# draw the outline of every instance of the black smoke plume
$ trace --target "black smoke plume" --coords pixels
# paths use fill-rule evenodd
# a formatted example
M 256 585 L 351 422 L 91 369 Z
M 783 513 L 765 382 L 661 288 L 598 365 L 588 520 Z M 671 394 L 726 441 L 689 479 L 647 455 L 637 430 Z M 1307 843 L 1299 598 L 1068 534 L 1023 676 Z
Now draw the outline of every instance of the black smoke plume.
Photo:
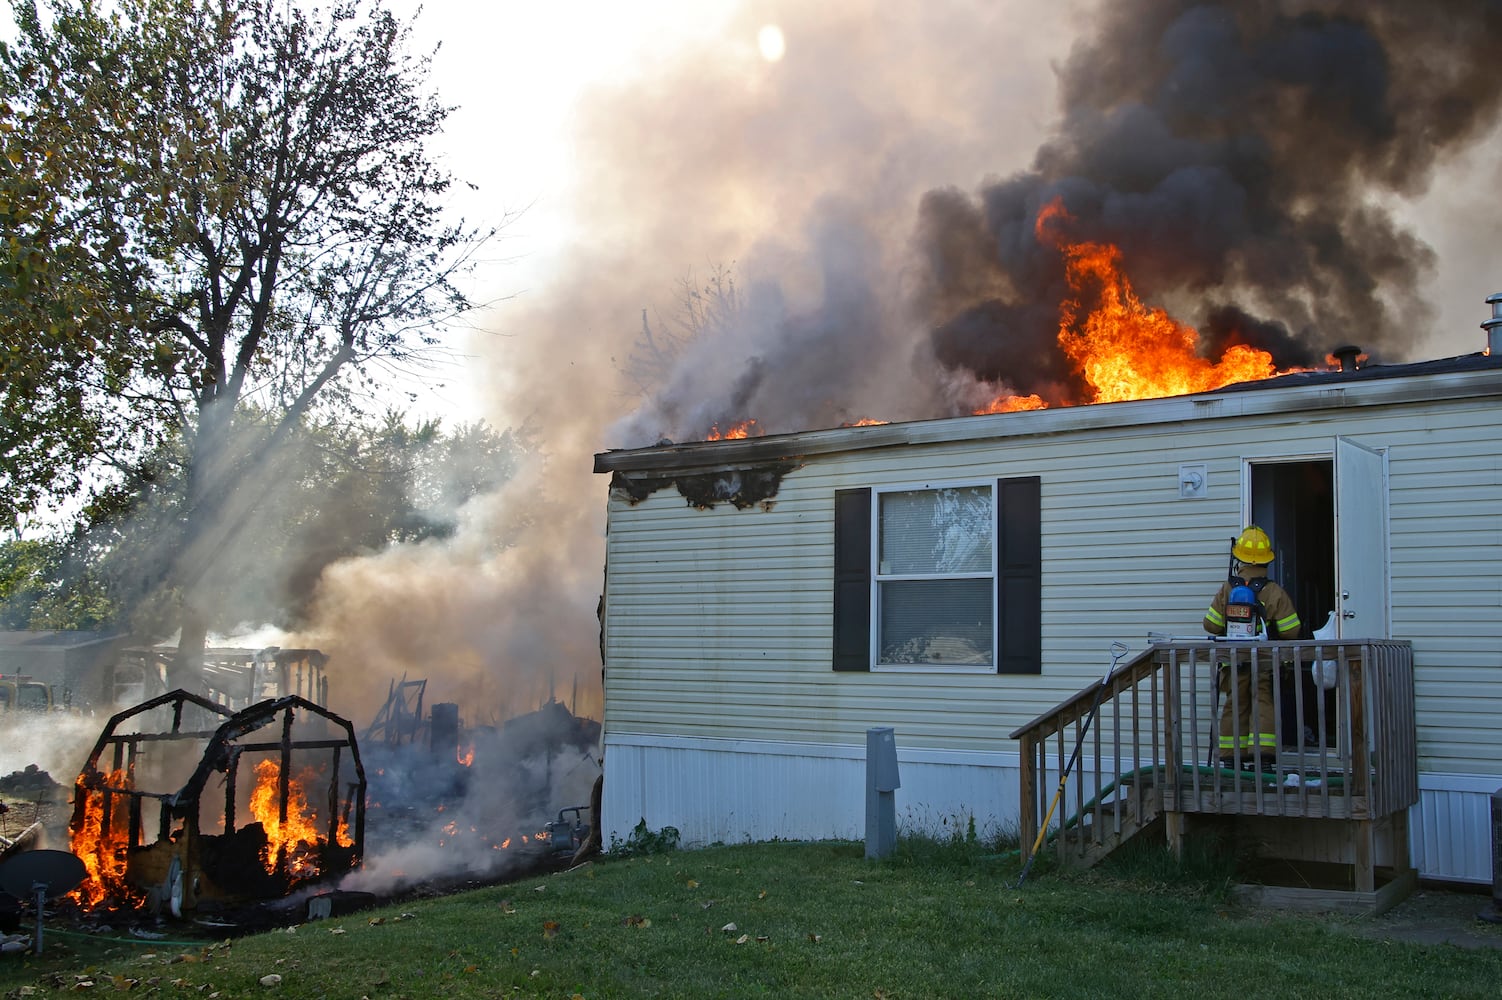
M 1423 6 L 1406 3 L 1216 3 L 1140 0 L 1103 5 L 1095 38 L 1078 43 L 1061 69 L 1062 120 L 1029 169 L 986 187 L 975 198 L 951 189 L 931 192 L 920 207 L 919 246 L 926 262 L 919 301 L 939 361 L 1064 403 L 1071 400 L 1052 345 L 1057 329 L 1056 307 L 1066 292 L 1057 250 L 1033 237 L 1039 209 L 1057 198 L 1071 216 L 1070 239 L 1117 244 L 1136 290 L 1149 301 L 1181 303 L 1212 355 L 1237 342 L 1269 350 L 1280 367 L 1318 363 L 1336 344 L 1359 343 L 1371 354 L 1401 356 L 1429 313 L 1421 294 L 1435 255 L 1383 207 L 1382 197 L 1421 193 L 1442 156 L 1494 126 L 1502 85 L 1494 66 L 1502 3 L 1465 0 Z

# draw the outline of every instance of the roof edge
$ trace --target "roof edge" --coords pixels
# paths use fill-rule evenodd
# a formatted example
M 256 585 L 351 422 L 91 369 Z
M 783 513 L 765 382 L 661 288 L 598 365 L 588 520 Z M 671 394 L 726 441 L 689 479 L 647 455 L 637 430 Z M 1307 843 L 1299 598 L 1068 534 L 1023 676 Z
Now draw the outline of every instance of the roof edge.
M 943 442 L 979 441 L 1235 417 L 1389 405 L 1502 395 L 1502 358 L 1484 368 L 1428 374 L 1394 374 L 1388 377 L 1278 385 L 1278 379 L 1269 379 L 1259 391 L 1215 391 L 1191 395 L 993 414 L 814 430 L 758 437 L 611 450 L 594 455 L 594 473 L 643 472 L 720 468 L 802 459 L 816 455 Z

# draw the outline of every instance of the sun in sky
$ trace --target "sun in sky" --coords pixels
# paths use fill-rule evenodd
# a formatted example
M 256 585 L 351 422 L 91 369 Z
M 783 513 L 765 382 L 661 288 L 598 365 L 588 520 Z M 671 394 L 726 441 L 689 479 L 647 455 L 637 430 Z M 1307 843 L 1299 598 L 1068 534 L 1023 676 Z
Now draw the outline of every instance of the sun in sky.
M 757 36 L 758 46 L 762 57 L 769 62 L 777 62 L 782 58 L 786 50 L 785 38 L 780 27 L 774 24 L 769 24 L 760 28 Z

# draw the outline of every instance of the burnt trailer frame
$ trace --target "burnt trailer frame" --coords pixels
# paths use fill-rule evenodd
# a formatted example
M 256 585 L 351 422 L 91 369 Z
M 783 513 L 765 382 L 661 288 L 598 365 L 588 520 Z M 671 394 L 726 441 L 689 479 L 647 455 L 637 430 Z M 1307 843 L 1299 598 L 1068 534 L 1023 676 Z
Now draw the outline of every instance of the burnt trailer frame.
M 77 780 L 71 829 L 76 837 L 85 826 L 91 794 L 101 795 L 100 830 L 111 830 L 114 811 L 122 798 L 130 812 L 124 844 L 114 845 L 125 854 L 125 883 L 144 894 L 153 908 L 169 902 L 175 915 L 205 899 L 235 901 L 282 896 L 296 884 L 333 878 L 359 866 L 363 860 L 367 780 L 352 723 L 296 694 L 267 700 L 235 712 L 181 688 L 116 714 L 106 725 Z M 320 844 L 317 876 L 296 878 L 279 852 L 273 872 L 254 864 L 266 839 L 258 823 L 236 829 L 237 776 L 242 754 L 277 753 L 279 765 L 278 814 L 286 822 L 295 754 L 328 751 L 327 797 L 328 827 Z M 135 786 L 136 764 L 144 746 L 189 740 L 203 745 L 198 764 L 186 782 L 174 791 L 147 790 Z M 211 776 L 223 773 L 223 834 L 203 834 L 200 828 L 202 806 Z M 172 706 L 172 723 L 165 731 L 120 732 L 127 722 L 163 706 Z M 156 842 L 143 844 L 143 803 L 149 798 L 160 803 Z M 185 711 L 191 705 L 221 720 L 216 728 L 184 729 Z M 323 732 L 315 738 L 295 738 L 294 729 L 298 713 L 314 716 Z M 245 738 L 280 722 L 280 735 L 272 741 L 249 742 Z M 341 787 L 345 752 L 354 776 Z M 340 846 L 337 837 L 341 824 L 350 836 L 350 846 Z M 108 753 L 111 765 L 106 771 L 99 766 Z M 331 727 L 343 736 L 325 735 Z M 227 879 L 226 871 L 244 873 Z M 123 772 L 123 782 L 110 779 Z

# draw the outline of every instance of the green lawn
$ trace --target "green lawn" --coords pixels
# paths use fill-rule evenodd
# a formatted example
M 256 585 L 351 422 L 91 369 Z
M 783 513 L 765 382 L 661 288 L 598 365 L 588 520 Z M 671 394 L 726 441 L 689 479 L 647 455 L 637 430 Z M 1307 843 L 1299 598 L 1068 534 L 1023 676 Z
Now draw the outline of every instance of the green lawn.
M 50 932 L 45 955 L 0 958 L 0 993 L 127 990 L 148 995 L 232 998 L 268 995 L 303 998 L 495 997 L 608 998 L 820 997 L 827 998 L 1173 997 L 1182 998 L 1496 997 L 1502 992 L 1502 950 L 1401 943 L 1359 936 L 1350 918 L 1282 917 L 1228 903 L 1224 879 L 1211 870 L 1179 871 L 1157 856 L 1090 872 L 1061 872 L 1042 861 L 1022 889 L 1013 888 L 1019 867 L 1016 854 L 986 854 L 977 844 L 902 843 L 892 859 L 869 863 L 861 843 L 769 843 L 601 860 L 569 872 L 214 943 L 121 942 Z

